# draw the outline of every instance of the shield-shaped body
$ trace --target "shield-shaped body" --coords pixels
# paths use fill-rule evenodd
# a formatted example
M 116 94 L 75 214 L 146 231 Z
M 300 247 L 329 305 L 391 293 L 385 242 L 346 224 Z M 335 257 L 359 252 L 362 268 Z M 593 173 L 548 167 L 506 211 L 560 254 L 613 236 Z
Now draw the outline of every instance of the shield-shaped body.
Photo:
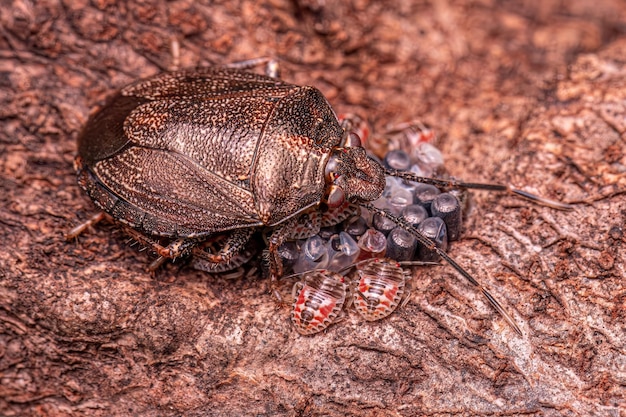
M 292 322 L 299 333 L 305 335 L 315 334 L 323 330 L 336 321 L 345 303 L 349 287 L 342 275 L 324 270 L 316 270 L 304 274 L 302 281 L 295 284 L 293 290 L 293 294 L 295 298 L 291 315 Z
M 208 68 L 200 70 L 166 73 L 127 86 L 89 121 L 79 140 L 77 162 L 79 182 L 98 206 L 118 220 L 147 234 L 172 237 L 201 237 L 222 231 L 266 225 L 274 226 L 319 203 L 325 188 L 324 170 L 333 147 L 341 142 L 342 129 L 330 105 L 317 89 L 289 84 L 273 78 L 234 69 Z
M 353 303 L 356 310 L 363 318 L 369 321 L 374 321 L 382 319 L 391 314 L 398 306 L 402 302 L 402 297 L 405 292 L 406 282 L 410 277 L 409 272 L 404 270 L 397 262 L 389 259 L 374 258 L 357 267 L 353 293 Z

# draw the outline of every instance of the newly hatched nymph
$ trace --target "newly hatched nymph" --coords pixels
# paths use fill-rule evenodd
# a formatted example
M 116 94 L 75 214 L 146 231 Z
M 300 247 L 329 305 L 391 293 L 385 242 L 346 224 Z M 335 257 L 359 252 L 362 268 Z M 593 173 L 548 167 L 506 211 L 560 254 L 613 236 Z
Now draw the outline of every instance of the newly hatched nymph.
M 366 320 L 371 321 L 380 320 L 388 316 L 401 304 L 408 301 L 409 292 L 406 287 L 407 280 L 411 278 L 410 271 L 403 269 L 399 263 L 391 259 L 373 258 L 356 267 L 352 293 L 354 309 Z
M 303 335 L 310 335 L 320 332 L 337 320 L 347 298 L 349 287 L 344 276 L 327 270 L 316 270 L 305 273 L 302 280 L 294 285 L 292 293 L 295 299 L 292 310 L 291 319 L 297 331 Z

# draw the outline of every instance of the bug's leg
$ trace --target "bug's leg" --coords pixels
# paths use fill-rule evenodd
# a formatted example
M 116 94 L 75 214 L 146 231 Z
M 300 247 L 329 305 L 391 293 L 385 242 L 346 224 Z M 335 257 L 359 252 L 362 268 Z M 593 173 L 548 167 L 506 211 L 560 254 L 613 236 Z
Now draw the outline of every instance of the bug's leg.
M 280 78 L 280 67 L 278 61 L 274 60 L 275 59 L 271 59 L 267 62 L 266 67 L 266 75 L 273 78 Z
M 171 242 L 166 246 L 161 245 L 159 241 L 132 228 L 127 226 L 123 226 L 124 233 L 130 236 L 134 240 L 140 243 L 140 244 L 148 247 L 155 251 L 159 258 L 150 264 L 149 269 L 153 270 L 157 268 L 167 259 L 174 259 L 188 254 L 192 248 L 198 244 L 198 240 L 187 238 L 183 238 L 177 239 Z
M 368 141 L 370 134 L 370 128 L 366 120 L 356 114 L 351 113 L 339 114 L 338 118 L 342 127 L 344 130 L 344 135 L 350 132 L 353 132 L 357 134 L 363 144 L 364 144 Z
M 285 222 L 275 228 L 269 238 L 269 241 L 267 255 L 269 265 L 270 285 L 271 292 L 275 295 L 278 300 L 282 303 L 282 298 L 276 287 L 278 279 L 283 276 L 283 263 L 279 252 L 279 248 L 290 235 L 297 224 L 300 217 L 296 217 Z
M 412 272 L 403 268 L 402 273 L 404 277 L 405 283 L 403 298 L 400 303 L 399 307 L 403 308 L 408 304 L 411 294 L 411 284 L 413 279 L 413 275 Z
M 355 296 L 351 289 L 350 289 L 346 298 L 345 305 L 344 303 L 344 308 L 347 310 L 351 308 L 354 301 L 354 298 Z
M 70 240 L 75 238 L 84 233 L 84 231 L 98 223 L 104 219 L 112 219 L 104 212 L 99 212 L 86 221 L 76 226 L 69 231 L 65 236 L 65 240 Z
M 291 227 L 288 227 L 284 238 L 287 240 L 291 240 L 306 239 L 319 233 L 323 220 L 323 216 L 317 208 L 312 208 L 305 211 L 297 217 L 297 220 L 293 223 Z
M 290 219 L 276 227 L 269 238 L 267 257 L 268 258 L 271 290 L 277 298 L 282 302 L 282 298 L 276 289 L 277 281 L 283 274 L 283 263 L 279 251 L 280 246 L 287 240 L 300 239 L 304 239 L 313 236 L 319 232 L 321 223 L 322 215 L 316 207 L 306 211 L 297 217 Z
M 195 269 L 202 270 L 211 273 L 220 273 L 234 270 L 241 267 L 247 263 L 258 253 L 260 243 L 255 239 L 249 239 L 245 245 L 228 260 L 223 260 L 218 263 L 213 262 L 219 254 L 221 249 L 226 249 L 227 243 L 231 237 L 230 235 L 222 235 L 212 236 L 192 248 L 192 252 L 191 266 Z M 235 276 L 232 271 L 230 276 Z M 212 256 L 211 260 L 207 256 Z
M 260 57 L 256 58 L 227 64 L 224 66 L 228 68 L 243 69 L 248 69 L 264 65 L 266 66 L 265 71 L 267 76 L 274 78 L 280 78 L 280 70 L 279 66 L 278 61 L 273 58 L 267 57 Z
M 175 36 L 170 37 L 170 47 L 171 61 L 167 67 L 167 71 L 178 71 L 180 68 L 180 40 Z
M 278 279 L 283 275 L 283 264 L 278 249 L 284 241 L 286 232 L 283 227 L 278 229 L 275 229 L 270 238 L 269 243 L 268 257 L 270 280 L 270 289 L 281 304 L 283 301 L 282 297 L 276 288 Z
M 342 308 L 342 309 L 337 316 L 329 325 L 329 328 L 331 324 L 332 325 L 337 324 L 344 321 L 348 318 L 348 314 L 347 311 Z M 344 304 L 344 308 L 348 308 L 345 306 Z
M 399 306 L 400 308 L 404 308 L 408 303 L 410 299 L 411 291 L 411 290 L 407 288 L 403 295 L 403 299 L 400 304 Z
M 353 303 L 353 299 L 352 295 L 350 291 L 350 286 L 348 285 L 346 289 L 346 296 L 337 317 L 333 320 L 331 324 L 336 324 L 344 321 L 348 318 L 349 314 L 348 312 Z
M 383 137 L 388 138 L 388 142 L 389 150 L 400 149 L 414 150 L 422 143 L 434 143 L 436 140 L 436 135 L 433 129 L 418 120 L 411 121 L 399 123 L 389 127 L 383 134 Z
M 167 258 L 163 257 L 164 256 L 159 256 L 159 257 L 149 264 L 148 269 L 150 271 L 156 271 L 162 265 L 167 261 Z
M 244 228 L 242 229 L 235 229 L 227 235 L 224 243 L 217 253 L 210 253 L 205 251 L 200 248 L 194 248 L 193 255 L 205 260 L 217 266 L 228 263 L 238 254 L 242 252 L 256 229 L 250 228 Z
M 296 300 L 298 296 L 299 291 L 303 288 L 304 284 L 301 282 L 296 282 L 292 288 L 292 292 L 291 294 L 294 300 Z
M 322 213 L 321 220 L 321 227 L 325 227 L 332 226 L 336 225 L 351 217 L 355 216 L 359 214 L 359 206 L 347 201 L 340 206 L 335 208 L 330 208 L 326 211 Z

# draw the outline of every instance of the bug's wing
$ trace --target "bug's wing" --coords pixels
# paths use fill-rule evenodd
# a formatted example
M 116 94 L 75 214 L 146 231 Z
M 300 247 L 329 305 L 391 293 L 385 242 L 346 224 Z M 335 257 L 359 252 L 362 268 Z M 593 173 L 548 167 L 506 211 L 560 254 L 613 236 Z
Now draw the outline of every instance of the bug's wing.
M 230 96 L 236 96 L 240 97 L 250 94 L 262 96 L 281 96 L 297 86 L 287 83 L 275 78 L 235 69 L 219 67 L 208 67 L 194 70 L 186 70 L 166 73 L 144 80 L 139 81 L 124 88 L 121 93 L 126 96 L 142 97 L 149 100 L 157 100 L 174 98 L 178 99 L 209 100 L 223 98 Z
M 225 69 L 207 69 L 202 71 L 169 73 L 136 83 L 125 88 L 99 113 L 94 116 L 79 140 L 79 154 L 94 175 L 90 194 L 96 202 L 115 217 L 151 234 L 189 236 L 202 235 L 230 229 L 261 225 L 269 215 L 261 218 L 251 185 L 252 169 L 268 118 L 283 97 L 298 87 L 264 76 Z M 271 170 L 265 175 L 282 177 L 284 172 Z M 262 144 L 274 150 L 278 144 Z
M 152 234 L 186 236 L 199 236 L 230 229 L 257 226 L 261 224 L 254 210 L 254 203 L 250 192 L 204 169 L 182 155 L 165 151 L 139 147 L 131 147 L 105 160 L 98 162 L 91 168 L 103 188 L 118 197 L 110 199 L 111 207 L 102 207 L 117 218 Z M 103 197 L 95 200 L 103 202 Z
M 279 99 L 298 87 L 266 76 L 223 68 L 205 68 L 194 71 L 182 71 L 161 74 L 132 84 L 124 88 L 98 112 L 92 116 L 78 140 L 79 153 L 88 165 L 114 155 L 130 143 L 132 138 L 125 134 L 129 129 L 135 132 L 135 139 L 141 139 L 141 127 L 154 127 L 148 133 L 154 135 L 149 140 L 154 142 L 166 127 L 171 135 L 178 127 L 188 125 L 203 128 L 205 137 L 217 133 L 213 137 L 217 142 L 223 138 L 219 133 L 233 128 L 246 136 L 255 131 L 260 131 L 263 122 L 267 120 L 267 113 Z M 226 152 L 218 152 L 214 154 L 226 157 Z M 230 143 L 232 150 L 236 148 L 235 143 Z M 213 149 L 204 148 L 209 153 Z
M 251 188 L 256 198 L 260 217 L 267 224 L 276 224 L 312 206 L 319 204 L 326 187 L 325 170 L 333 148 L 339 145 L 343 131 L 332 109 L 320 91 L 312 87 L 298 87 L 278 101 L 270 113 L 257 149 L 256 157 L 251 176 Z

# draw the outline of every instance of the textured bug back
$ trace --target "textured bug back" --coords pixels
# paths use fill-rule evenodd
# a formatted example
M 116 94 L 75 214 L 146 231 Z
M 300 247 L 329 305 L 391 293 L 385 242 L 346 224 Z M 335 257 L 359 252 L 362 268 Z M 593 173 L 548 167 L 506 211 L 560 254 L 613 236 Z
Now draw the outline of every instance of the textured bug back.
M 165 236 L 199 237 L 226 230 L 277 224 L 320 201 L 324 188 L 324 169 L 331 147 L 341 139 L 341 128 L 331 108 L 319 91 L 311 87 L 300 87 L 261 75 L 223 68 L 168 73 L 135 83 L 125 88 L 91 119 L 79 139 L 79 181 L 96 203 L 120 221 L 147 233 Z
M 299 333 L 305 335 L 315 334 L 325 329 L 336 320 L 343 307 L 347 295 L 348 287 L 343 276 L 324 270 L 318 270 L 305 273 L 302 281 L 294 286 L 295 299 L 291 315 L 292 322 Z
M 257 157 L 252 174 L 253 180 L 253 192 L 256 197 L 260 216 L 266 224 L 274 225 L 295 214 L 321 201 L 325 187 L 324 171 L 333 146 L 339 145 L 343 131 L 332 109 L 319 90 L 312 87 L 302 87 L 292 91 L 277 103 L 267 124 L 259 145 Z
M 382 319 L 391 314 L 397 307 L 400 303 L 405 290 L 406 281 L 409 276 L 407 272 L 403 270 L 397 262 L 376 258 L 357 268 L 355 286 L 353 293 L 353 302 L 356 310 L 362 317 L 369 321 L 374 321 Z

